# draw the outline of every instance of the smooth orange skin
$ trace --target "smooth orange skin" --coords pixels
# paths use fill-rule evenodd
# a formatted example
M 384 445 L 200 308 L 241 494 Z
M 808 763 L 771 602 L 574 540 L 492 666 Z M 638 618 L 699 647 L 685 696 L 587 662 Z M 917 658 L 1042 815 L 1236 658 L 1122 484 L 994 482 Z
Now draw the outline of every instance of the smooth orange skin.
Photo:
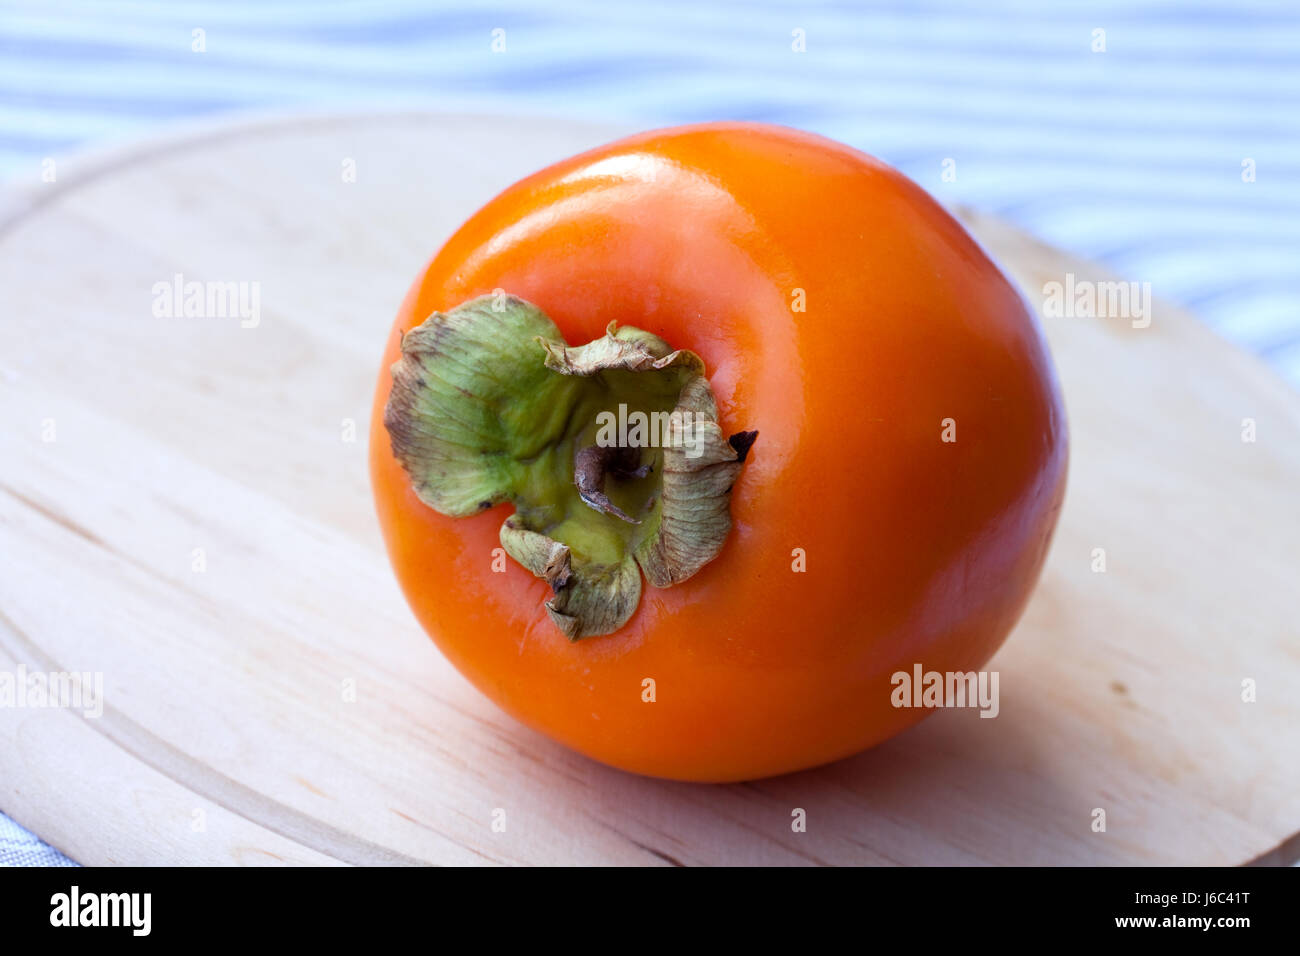
M 899 670 L 969 671 L 984 666 L 1014 625 L 1038 577 L 1064 494 L 1068 442 L 1060 394 L 1042 335 L 1019 294 L 964 229 L 914 183 L 865 154 L 815 135 L 758 124 L 721 123 L 651 131 L 566 160 L 511 186 L 466 222 L 434 257 L 401 306 L 384 355 L 375 401 L 370 450 L 375 501 L 393 566 L 416 617 L 460 672 L 516 719 L 591 757 L 632 772 L 691 781 L 736 781 L 793 771 L 851 755 L 891 737 L 930 712 L 892 707 L 890 675 Z M 732 494 L 733 531 L 722 554 L 692 579 L 668 590 L 645 589 L 637 614 L 616 634 L 569 643 L 546 617 L 547 586 L 508 558 L 504 574 L 491 571 L 506 505 L 467 519 L 445 518 L 419 501 L 392 453 L 382 419 L 401 333 L 440 311 L 499 288 L 541 306 L 573 345 L 601 336 L 611 319 L 648 330 L 705 360 L 726 432 L 757 428 L 761 434 Z M 956 442 L 940 441 L 947 418 L 956 422 Z M 655 680 L 655 703 L 643 702 L 644 679 Z M 796 548 L 806 555 L 806 572 L 792 571 Z M 805 291 L 806 312 L 792 311 L 797 288 Z

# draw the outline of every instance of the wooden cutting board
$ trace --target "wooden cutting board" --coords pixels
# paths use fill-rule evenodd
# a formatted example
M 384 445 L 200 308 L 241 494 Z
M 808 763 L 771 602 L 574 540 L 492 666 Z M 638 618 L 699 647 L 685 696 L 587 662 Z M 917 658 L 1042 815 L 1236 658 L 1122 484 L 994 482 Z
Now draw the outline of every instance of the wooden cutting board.
M 1046 319 L 1068 404 L 1073 444 L 1067 505 L 1041 586 L 1018 629 L 990 666 L 1002 672 L 1000 717 L 944 711 L 872 752 L 814 771 L 730 787 L 643 780 L 599 766 L 513 723 L 455 673 L 414 623 L 390 574 L 372 514 L 365 461 L 367 414 L 381 348 L 395 309 L 421 264 L 469 213 L 513 179 L 626 131 L 544 121 L 404 114 L 269 120 L 217 128 L 55 165 L 55 183 L 32 182 L 6 194 L 0 220 L 0 672 L 103 672 L 103 716 L 58 709 L 0 708 L 0 808 L 81 862 L 104 863 L 956 863 L 1232 863 L 1292 860 L 1300 824 L 1300 645 L 1294 605 L 1300 528 L 1300 399 L 1263 367 L 1170 306 L 1157 303 L 1149 329 L 1118 319 Z M 987 217 L 962 216 L 1038 303 L 1044 282 L 1108 277 Z M 185 280 L 260 282 L 260 323 L 154 316 L 154 285 Z M 794 809 L 806 810 L 807 832 L 792 832 Z M 1242 702 L 1245 679 L 1256 681 L 1256 702 Z M 1255 421 L 1256 441 L 1243 441 L 1243 419 Z

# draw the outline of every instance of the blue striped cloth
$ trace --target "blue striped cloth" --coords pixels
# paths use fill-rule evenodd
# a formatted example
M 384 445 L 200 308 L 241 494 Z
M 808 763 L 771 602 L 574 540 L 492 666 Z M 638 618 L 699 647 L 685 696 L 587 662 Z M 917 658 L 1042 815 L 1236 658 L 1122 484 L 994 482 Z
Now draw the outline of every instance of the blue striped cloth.
M 50 846 L 43 843 L 31 833 L 20 827 L 4 815 L 0 814 L 0 866 L 72 866 L 76 865 Z
M 457 111 L 522 112 L 652 126 L 721 118 L 765 120 L 811 129 L 858 146 L 897 166 L 943 200 L 980 206 L 1178 301 L 1300 385 L 1300 3 L 1235 0 L 1128 2 L 896 0 L 781 3 L 750 0 L 657 0 L 647 3 L 594 0 L 452 4 L 396 0 L 361 2 L 97 2 L 93 0 L 5 0 L 0 8 L 0 175 L 31 181 L 40 175 L 41 161 L 85 146 L 150 133 L 175 121 L 255 109 L 417 105 Z

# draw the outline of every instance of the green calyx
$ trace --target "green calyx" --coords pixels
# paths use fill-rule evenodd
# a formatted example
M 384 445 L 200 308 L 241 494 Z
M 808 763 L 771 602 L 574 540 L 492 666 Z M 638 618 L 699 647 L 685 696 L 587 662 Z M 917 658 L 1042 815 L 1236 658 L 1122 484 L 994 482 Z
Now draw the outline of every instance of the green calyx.
M 572 640 L 615 632 L 633 615 L 640 600 L 642 573 L 651 587 L 666 588 L 689 578 L 720 553 L 731 526 L 730 492 L 757 432 L 723 436 L 702 360 L 644 331 L 611 323 L 605 336 L 580 347 L 569 347 L 552 321 L 532 304 L 510 296 L 485 296 L 431 317 L 403 337 L 384 418 L 395 456 L 408 473 L 418 498 L 442 514 L 461 518 L 509 501 L 516 509 L 499 531 L 502 545 L 513 558 L 552 587 L 545 606 L 552 621 Z

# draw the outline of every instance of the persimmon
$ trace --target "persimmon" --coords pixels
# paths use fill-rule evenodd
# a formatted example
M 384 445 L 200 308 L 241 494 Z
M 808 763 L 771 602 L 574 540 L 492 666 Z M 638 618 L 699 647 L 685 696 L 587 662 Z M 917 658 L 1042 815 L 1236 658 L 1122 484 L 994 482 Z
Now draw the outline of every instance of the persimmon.
M 1040 572 L 1064 494 L 1068 439 L 1059 388 L 1042 333 L 1020 294 L 958 222 L 905 176 L 857 150 L 814 135 L 760 124 L 717 123 L 646 132 L 563 161 L 506 188 L 446 241 L 405 296 L 386 347 L 374 403 L 369 460 L 379 518 L 396 576 L 420 624 L 471 683 L 525 724 L 599 761 L 639 773 L 691 781 L 733 781 L 783 773 L 845 757 L 888 739 L 929 712 L 891 703 L 891 674 L 901 671 L 969 672 L 983 667 L 1016 623 Z

